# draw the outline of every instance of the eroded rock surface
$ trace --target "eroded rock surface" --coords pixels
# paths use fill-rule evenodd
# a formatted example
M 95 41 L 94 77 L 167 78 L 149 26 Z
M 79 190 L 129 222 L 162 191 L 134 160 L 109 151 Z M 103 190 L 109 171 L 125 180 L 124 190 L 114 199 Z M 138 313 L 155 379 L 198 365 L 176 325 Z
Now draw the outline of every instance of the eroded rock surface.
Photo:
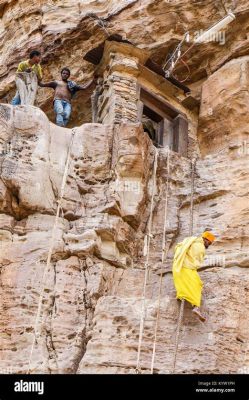
M 70 162 L 60 218 L 57 225 L 51 263 L 45 282 L 40 335 L 32 353 L 31 371 L 51 373 L 66 372 L 73 373 L 102 372 L 126 373 L 135 371 L 136 362 L 144 271 L 144 235 L 147 231 L 152 190 L 152 171 L 155 149 L 139 124 L 112 125 L 86 124 L 76 129 L 70 152 Z M 72 132 L 49 123 L 44 113 L 35 107 L 25 106 L 14 107 L 1 105 L 1 138 L 3 143 L 10 143 L 11 151 L 1 156 L 1 292 L 2 368 L 13 368 L 13 372 L 26 372 L 28 366 L 39 297 L 41 292 L 42 278 L 50 245 L 57 203 Z M 194 233 L 198 234 L 207 227 L 212 227 L 219 238 L 207 257 L 204 272 L 200 273 L 206 285 L 204 308 L 208 310 L 209 318 L 206 325 L 200 324 L 186 307 L 177 366 L 177 372 L 236 372 L 248 366 L 248 192 L 245 185 L 247 169 L 247 156 L 238 156 L 238 148 L 228 147 L 225 152 L 211 153 L 197 160 L 195 183 Z M 188 234 L 191 167 L 190 160 L 170 151 L 170 184 L 167 241 L 170 250 L 166 268 L 161 263 L 161 253 L 167 172 L 166 165 L 167 150 L 160 149 L 159 154 L 154 202 L 150 261 L 151 271 L 146 293 L 147 311 L 141 357 L 141 369 L 149 373 L 157 308 L 160 273 L 164 273 L 155 368 L 155 373 L 171 372 L 178 310 L 170 272 L 174 244 Z
M 42 89 L 39 93 L 37 104 L 42 107 L 0 105 L 0 169 L 1 308 L 0 317 L 1 343 L 0 369 L 4 373 L 20 373 L 29 371 L 51 373 L 135 373 L 145 267 L 144 238 L 148 231 L 153 181 L 153 162 L 156 150 L 139 123 L 108 125 L 82 122 L 91 122 L 90 96 L 79 94 L 74 103 L 72 126 L 78 126 L 74 130 L 57 127 L 52 122 L 52 92 Z M 151 51 L 155 60 L 162 64 L 165 57 L 186 30 L 204 29 L 221 18 L 230 7 L 239 14 L 227 33 L 225 46 L 215 43 L 205 43 L 188 56 L 192 74 L 187 82 L 201 99 L 198 126 L 198 137 L 191 137 L 198 155 L 195 172 L 193 230 L 197 236 L 206 228 L 213 229 L 218 239 L 209 250 L 200 275 L 205 284 L 203 306 L 208 315 L 207 323 L 201 324 L 186 305 L 175 373 L 249 373 L 248 299 L 249 285 L 248 271 L 249 259 L 248 154 L 248 38 L 245 33 L 248 25 L 248 1 L 207 2 L 203 3 L 149 1 L 108 1 L 96 2 L 50 1 L 42 2 L 1 0 L 0 5 L 1 57 L 0 78 L 0 93 L 4 104 L 14 93 L 14 74 L 17 63 L 26 56 L 29 48 L 43 48 L 45 80 L 56 79 L 61 66 L 71 66 L 73 78 L 83 82 L 91 77 L 93 68 L 83 60 L 84 54 L 104 40 L 106 34 L 88 14 L 93 12 L 105 19 L 106 29 L 123 35 L 140 47 Z M 169 197 L 166 236 L 169 251 L 167 260 L 162 266 L 161 259 L 167 174 L 167 151 L 163 147 L 158 152 L 150 257 L 151 268 L 146 293 L 146 315 L 140 361 L 142 373 L 150 373 L 161 271 L 163 273 L 161 302 L 154 373 L 172 373 L 176 327 L 179 308 L 172 283 L 171 266 L 174 245 L 189 234 L 190 216 L 191 160 L 170 151 Z M 53 247 L 51 263 L 45 280 L 39 336 L 31 354 L 38 304 L 42 290 L 42 278 L 51 244 L 52 233 L 65 165 L 73 131 L 69 169 Z M 177 70 L 178 77 L 185 78 L 187 72 L 181 66 Z

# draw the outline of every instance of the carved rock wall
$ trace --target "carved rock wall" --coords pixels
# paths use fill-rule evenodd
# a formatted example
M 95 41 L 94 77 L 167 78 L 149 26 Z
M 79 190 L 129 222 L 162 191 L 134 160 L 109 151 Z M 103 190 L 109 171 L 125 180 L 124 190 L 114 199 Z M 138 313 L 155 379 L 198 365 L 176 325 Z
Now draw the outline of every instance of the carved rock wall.
M 89 98 L 79 95 L 75 102 L 72 123 L 76 128 L 70 154 L 69 171 L 49 269 L 45 282 L 40 334 L 30 360 L 34 327 L 44 270 L 50 245 L 56 210 L 72 130 L 56 127 L 39 108 L 0 104 L 1 177 L 0 184 L 1 287 L 0 319 L 1 341 L 1 372 L 27 372 L 30 362 L 31 372 L 60 373 L 134 373 L 136 364 L 144 269 L 144 236 L 147 231 L 152 192 L 154 148 L 139 124 L 125 124 L 118 126 L 85 123 L 91 120 Z M 238 15 L 226 37 L 226 46 L 210 43 L 198 47 L 188 62 L 192 72 L 189 83 L 201 98 L 198 133 L 200 156 L 196 164 L 193 227 L 196 235 L 206 228 L 213 228 L 218 240 L 209 250 L 200 275 L 205 284 L 203 306 L 209 317 L 205 326 L 196 320 L 186 306 L 175 372 L 219 373 L 248 372 L 249 365 L 248 308 L 249 279 L 248 198 L 248 58 L 247 53 L 248 1 L 241 1 L 234 7 Z M 43 2 L 0 1 L 1 58 L 0 91 L 3 102 L 9 101 L 14 91 L 14 74 L 17 63 L 34 47 L 43 47 L 45 79 L 56 78 L 61 66 L 72 66 L 73 77 L 80 81 L 90 78 L 93 68 L 81 60 L 84 54 L 103 40 L 106 34 L 86 13 L 93 12 L 106 19 L 106 28 L 112 32 L 124 34 L 137 45 L 151 50 L 155 60 L 160 63 L 186 29 L 204 29 L 225 14 L 223 2 L 208 1 L 198 5 L 183 1 L 172 4 L 160 1 L 84 2 Z M 169 258 L 165 266 L 161 264 L 161 252 L 167 172 L 167 152 L 160 148 L 157 168 L 150 256 L 151 271 L 146 293 L 147 310 L 141 355 L 142 372 L 149 372 L 150 368 L 161 271 L 163 270 L 161 306 L 155 364 L 155 373 L 172 372 L 175 334 L 179 306 L 176 301 L 170 272 L 174 245 L 189 233 L 191 171 L 189 159 L 170 152 L 170 190 L 167 235 Z M 51 95 L 41 89 L 38 103 L 51 119 Z M 178 68 L 177 74 L 184 79 L 185 69 Z M 233 6 L 232 1 L 226 1 L 226 8 Z

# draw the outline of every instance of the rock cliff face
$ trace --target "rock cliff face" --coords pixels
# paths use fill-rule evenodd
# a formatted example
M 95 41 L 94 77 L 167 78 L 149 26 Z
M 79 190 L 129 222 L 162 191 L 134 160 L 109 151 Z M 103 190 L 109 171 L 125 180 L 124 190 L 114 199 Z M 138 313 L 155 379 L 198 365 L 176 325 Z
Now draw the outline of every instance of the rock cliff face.
M 90 78 L 93 70 L 92 65 L 82 59 L 85 54 L 104 40 L 108 35 L 117 33 L 128 39 L 135 45 L 151 51 L 154 60 L 160 64 L 164 63 L 167 55 L 173 50 L 186 31 L 190 31 L 192 38 L 199 32 L 206 29 L 219 20 L 231 9 L 237 14 L 237 18 L 226 33 L 225 40 L 223 36 L 213 41 L 197 46 L 186 56 L 191 72 L 190 80 L 186 83 L 196 83 L 196 87 L 200 89 L 202 81 L 231 59 L 240 57 L 248 54 L 248 22 L 249 4 L 248 0 L 235 1 L 237 0 L 216 1 L 208 0 L 204 2 L 179 0 L 175 1 L 151 0 L 103 0 L 99 1 L 89 0 L 41 0 L 37 1 L 29 0 L 0 0 L 0 31 L 1 35 L 0 46 L 1 53 L 0 74 L 0 95 L 3 101 L 9 102 L 15 91 L 14 76 L 15 70 L 20 60 L 26 58 L 31 49 L 38 48 L 42 50 L 45 80 L 58 79 L 61 67 L 70 66 L 72 78 L 80 82 L 85 82 Z M 72 127 L 90 121 L 91 107 L 89 97 L 80 92 L 74 101 Z M 45 112 L 53 122 L 52 101 L 53 91 L 49 89 L 40 89 L 37 103 Z M 185 79 L 188 74 L 187 68 L 179 64 L 175 74 L 181 79 Z M 96 14 L 102 22 L 95 18 Z
M 104 40 L 106 33 L 88 13 L 95 13 L 102 18 L 107 31 L 120 33 L 140 47 L 151 51 L 155 60 L 160 64 L 187 28 L 194 31 L 206 28 L 225 14 L 225 9 L 233 8 L 238 14 L 227 35 L 225 46 L 210 42 L 192 50 L 189 65 L 192 73 L 188 83 L 201 99 L 198 129 L 198 153 L 194 183 L 193 233 L 197 235 L 207 228 L 212 228 L 218 239 L 208 251 L 206 260 L 200 274 L 205 284 L 203 306 L 208 315 L 208 322 L 203 324 L 196 320 L 186 304 L 175 372 L 182 373 L 236 373 L 249 371 L 249 257 L 248 157 L 249 153 L 248 98 L 248 2 L 201 2 L 125 1 L 74 1 L 19 2 L 2 0 L 0 4 L 1 55 L 0 90 L 2 101 L 0 108 L 1 178 L 0 182 L 1 290 L 0 328 L 1 332 L 1 373 L 39 372 L 52 373 L 135 373 L 145 271 L 144 238 L 148 228 L 154 181 L 155 189 L 153 204 L 149 278 L 146 288 L 146 313 L 140 359 L 141 372 L 150 373 L 161 273 L 163 273 L 154 373 L 172 373 L 176 327 L 179 308 L 172 283 L 171 264 L 174 245 L 188 235 L 190 226 L 191 160 L 171 151 L 168 176 L 166 148 L 156 149 L 138 122 L 113 125 L 91 123 L 89 96 L 78 96 L 74 102 L 73 129 L 60 128 L 51 123 L 51 96 L 41 89 L 38 99 L 38 107 L 26 106 L 13 107 L 5 104 L 13 94 L 15 66 L 30 48 L 41 47 L 44 52 L 44 69 L 46 79 L 56 78 L 61 66 L 70 65 L 74 76 L 79 82 L 91 77 L 92 66 L 83 60 L 84 53 Z M 168 261 L 162 265 L 161 258 L 167 178 L 169 182 L 168 214 L 166 230 Z M 69 168 L 53 246 L 51 240 L 68 152 Z M 39 335 L 34 343 L 34 329 L 41 292 L 43 294 L 39 324 Z M 50 248 L 52 255 L 47 274 L 43 277 Z M 153 172 L 156 150 L 159 155 L 155 177 Z M 184 79 L 186 71 L 179 67 L 176 74 Z

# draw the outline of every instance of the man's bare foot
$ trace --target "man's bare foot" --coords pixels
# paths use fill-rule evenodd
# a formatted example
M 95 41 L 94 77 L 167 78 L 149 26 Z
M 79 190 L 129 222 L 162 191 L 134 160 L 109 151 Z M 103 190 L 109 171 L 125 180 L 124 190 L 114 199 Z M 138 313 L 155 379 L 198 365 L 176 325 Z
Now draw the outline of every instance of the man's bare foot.
M 192 310 L 194 314 L 195 313 L 202 322 L 205 322 L 206 321 L 206 317 L 202 314 L 201 315 L 200 308 L 196 306 L 196 308 L 195 306 Z

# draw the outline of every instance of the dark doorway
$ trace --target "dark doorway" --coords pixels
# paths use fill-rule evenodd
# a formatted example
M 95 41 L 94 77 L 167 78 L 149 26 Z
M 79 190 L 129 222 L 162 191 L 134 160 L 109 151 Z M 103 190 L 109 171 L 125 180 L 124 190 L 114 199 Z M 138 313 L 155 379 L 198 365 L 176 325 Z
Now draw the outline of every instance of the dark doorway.
M 188 140 L 188 123 L 187 118 L 167 102 L 159 98 L 142 87 L 140 89 L 140 98 L 138 102 L 138 120 L 143 123 L 144 130 L 149 136 L 156 147 L 164 147 L 168 146 L 172 151 L 179 152 L 182 156 L 187 156 Z

